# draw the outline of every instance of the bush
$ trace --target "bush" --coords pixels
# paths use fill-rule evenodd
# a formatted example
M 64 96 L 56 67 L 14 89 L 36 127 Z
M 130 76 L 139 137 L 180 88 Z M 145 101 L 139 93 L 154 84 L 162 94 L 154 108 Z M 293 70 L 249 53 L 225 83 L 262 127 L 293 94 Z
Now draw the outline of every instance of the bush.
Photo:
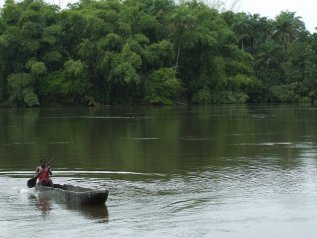
M 181 89 L 181 84 L 180 80 L 176 78 L 176 73 L 174 69 L 165 68 L 161 68 L 161 69 L 154 71 L 148 78 L 145 82 L 145 101 L 146 101 L 152 104 L 164 104 L 166 105 L 173 104 L 173 100 L 179 93 Z
M 26 106 L 31 107 L 40 105 L 38 98 L 34 91 L 34 79 L 33 79 L 31 74 L 23 73 L 19 73 L 17 74 L 11 74 L 8 79 L 9 95 L 9 104 L 12 106 Z

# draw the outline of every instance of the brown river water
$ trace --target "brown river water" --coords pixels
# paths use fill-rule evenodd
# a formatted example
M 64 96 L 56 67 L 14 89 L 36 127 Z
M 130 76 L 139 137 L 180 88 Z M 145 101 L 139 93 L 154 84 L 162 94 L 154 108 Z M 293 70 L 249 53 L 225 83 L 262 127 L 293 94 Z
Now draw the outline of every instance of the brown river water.
M 299 238 L 316 238 L 317 231 L 317 106 L 311 105 L 228 105 L 201 107 L 109 107 L 97 109 L 84 108 L 30 109 L 0 109 L 0 238 L 18 237 L 68 237 L 204 237 L 227 238 Z M 78 207 L 45 197 L 26 186 L 27 180 L 33 176 L 35 168 L 42 157 L 52 158 L 53 182 L 92 188 L 110 190 L 106 205 Z

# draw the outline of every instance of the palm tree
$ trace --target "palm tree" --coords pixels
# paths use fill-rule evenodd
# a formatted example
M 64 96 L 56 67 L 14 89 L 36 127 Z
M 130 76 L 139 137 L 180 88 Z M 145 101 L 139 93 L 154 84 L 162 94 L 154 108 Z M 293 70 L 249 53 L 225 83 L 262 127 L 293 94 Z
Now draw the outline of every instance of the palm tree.
M 251 26 L 247 15 L 243 13 L 242 13 L 238 15 L 238 20 L 234 23 L 232 27 L 238 38 L 241 43 L 241 48 L 244 52 L 245 43 L 245 40 L 249 38 L 251 29 Z
M 282 43 L 283 52 L 285 52 L 287 44 L 297 38 L 297 37 L 301 31 L 305 30 L 305 26 L 303 22 L 301 21 L 301 17 L 295 17 L 295 12 L 283 11 L 275 18 L 275 30 L 273 34 L 273 37 L 281 41 Z
M 262 19 L 259 14 L 248 15 L 248 20 L 251 27 L 250 30 L 249 34 L 250 40 L 250 52 L 253 56 L 255 54 L 255 50 L 256 46 L 259 36 L 259 35 L 262 30 L 261 27 L 262 29 L 261 23 Z
M 259 13 L 257 14 L 249 15 L 251 14 L 239 13 L 236 21 L 233 25 L 233 29 L 237 36 L 238 36 L 239 40 L 241 43 L 241 49 L 244 50 L 245 46 L 245 42 L 248 41 L 249 45 L 249 50 L 252 55 L 256 54 L 255 53 L 256 46 L 262 43 L 266 40 L 264 36 L 265 36 L 270 28 L 270 24 L 266 17 L 260 17 Z
M 259 52 L 256 57 L 256 62 L 258 65 L 262 65 L 264 64 L 266 68 L 266 70 L 268 70 L 270 66 L 276 66 L 280 63 L 281 59 L 281 48 L 279 44 L 272 40 L 270 40 L 261 46 L 260 54 Z

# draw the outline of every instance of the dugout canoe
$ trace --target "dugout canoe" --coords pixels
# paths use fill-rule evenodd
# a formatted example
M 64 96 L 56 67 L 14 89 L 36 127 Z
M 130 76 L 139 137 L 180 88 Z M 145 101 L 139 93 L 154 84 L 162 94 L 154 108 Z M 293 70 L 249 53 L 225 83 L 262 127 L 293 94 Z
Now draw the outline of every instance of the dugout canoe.
M 37 185 L 35 186 L 35 190 L 42 193 L 44 195 L 49 198 L 61 200 L 67 203 L 74 205 L 86 205 L 101 204 L 105 204 L 106 201 L 108 196 L 108 190 L 95 190 L 87 188 L 80 187 L 78 186 L 54 184 L 54 187 L 42 186 Z

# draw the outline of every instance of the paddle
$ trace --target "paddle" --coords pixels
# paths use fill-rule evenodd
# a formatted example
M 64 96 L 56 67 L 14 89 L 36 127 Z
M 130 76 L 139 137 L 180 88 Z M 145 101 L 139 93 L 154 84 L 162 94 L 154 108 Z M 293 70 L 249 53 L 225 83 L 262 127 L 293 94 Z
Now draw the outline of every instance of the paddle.
M 53 159 L 49 161 L 44 167 L 39 174 L 31 179 L 30 178 L 27 182 L 27 186 L 30 188 L 31 188 L 35 187 L 37 179 L 42 172 L 43 172 L 45 168 L 47 168 L 49 164 L 53 161 Z

